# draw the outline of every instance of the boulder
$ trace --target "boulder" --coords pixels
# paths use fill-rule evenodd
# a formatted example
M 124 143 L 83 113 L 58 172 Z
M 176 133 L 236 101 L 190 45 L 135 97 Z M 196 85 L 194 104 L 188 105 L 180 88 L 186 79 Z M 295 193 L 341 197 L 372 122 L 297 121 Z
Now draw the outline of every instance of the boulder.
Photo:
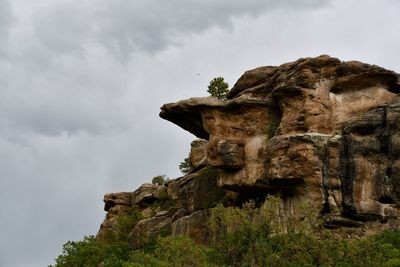
M 105 211 L 109 211 L 114 208 L 118 209 L 120 205 L 121 206 L 131 206 L 131 205 L 133 194 L 132 192 L 121 192 L 117 193 L 109 193 L 104 196 L 103 200 L 105 204 L 104 209 Z
M 165 215 L 161 215 L 139 221 L 130 233 L 128 237 L 129 241 L 134 248 L 139 248 L 151 239 L 153 238 L 157 238 L 158 234 L 164 236 L 170 234 L 171 230 L 171 225 L 172 221 L 170 216 Z
M 181 218 L 173 222 L 171 228 L 172 232 L 171 232 L 173 236 L 181 235 L 185 235 L 193 239 L 195 242 L 204 244 L 208 241 L 207 218 L 207 212 L 203 210 L 200 210 L 189 215 Z
M 185 209 L 190 213 L 203 209 L 214 207 L 215 205 L 225 197 L 225 191 L 217 186 L 218 176 L 218 171 L 212 167 L 206 167 L 196 172 L 172 181 L 168 184 L 168 195 L 177 200 L 179 204 L 179 206 Z
M 142 185 L 133 193 L 133 199 L 132 204 L 138 205 L 142 207 L 146 207 L 150 205 L 166 192 L 166 188 L 163 186 L 153 184 L 149 183 L 146 183 Z

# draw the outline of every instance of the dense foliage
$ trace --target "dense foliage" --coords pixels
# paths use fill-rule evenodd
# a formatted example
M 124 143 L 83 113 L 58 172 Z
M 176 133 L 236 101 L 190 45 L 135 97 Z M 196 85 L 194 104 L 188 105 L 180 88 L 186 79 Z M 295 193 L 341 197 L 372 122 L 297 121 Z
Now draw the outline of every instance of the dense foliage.
M 300 215 L 288 217 L 284 220 L 279 213 L 279 200 L 275 198 L 270 198 L 259 208 L 255 202 L 245 203 L 242 208 L 218 206 L 210 210 L 209 231 L 209 242 L 207 246 L 195 244 L 190 238 L 183 236 L 167 236 L 155 238 L 142 248 L 134 250 L 127 241 L 127 235 L 133 224 L 140 219 L 140 214 L 135 210 L 128 216 L 132 219 L 119 222 L 116 233 L 111 234 L 106 240 L 97 240 L 92 237 L 85 237 L 82 241 L 74 242 L 68 242 L 64 245 L 63 254 L 56 259 L 56 266 L 80 267 L 87 266 L 96 266 L 101 263 L 106 267 L 177 266 L 305 266 L 400 266 L 400 231 L 388 231 L 376 236 L 356 239 L 341 239 L 331 233 L 320 228 L 310 207 L 305 204 Z

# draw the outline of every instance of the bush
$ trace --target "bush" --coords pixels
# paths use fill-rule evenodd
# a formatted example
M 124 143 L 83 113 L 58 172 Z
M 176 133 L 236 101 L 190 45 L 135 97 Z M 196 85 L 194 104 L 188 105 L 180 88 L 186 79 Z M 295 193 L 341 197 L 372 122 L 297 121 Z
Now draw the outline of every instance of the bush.
M 155 252 L 156 257 L 163 262 L 165 262 L 167 267 L 168 266 L 182 267 L 187 266 L 189 267 L 194 266 L 206 266 L 208 261 L 207 256 L 207 251 L 205 247 L 195 244 L 193 240 L 188 237 L 184 236 L 178 236 L 174 237 L 170 236 L 169 237 L 159 238 L 157 244 L 158 242 Z
M 115 235 L 115 239 L 118 241 L 127 241 L 128 236 L 131 231 L 138 222 L 143 219 L 143 215 L 142 215 L 139 210 L 136 206 L 132 206 L 126 215 L 120 215 L 117 219 Z
M 92 236 L 84 237 L 82 241 L 68 241 L 63 247 L 63 254 L 59 256 L 56 260 L 56 266 L 61 267 L 77 267 L 96 266 L 102 262 L 106 261 L 110 262 L 107 266 L 119 266 L 115 264 L 111 265 L 111 262 L 123 261 L 128 259 L 129 251 L 129 247 L 126 243 L 116 242 L 98 242 L 93 235 Z
M 315 214 L 310 206 L 306 204 L 299 208 L 297 215 L 283 216 L 279 198 L 269 197 L 260 207 L 254 202 L 245 203 L 242 207 L 224 207 L 220 205 L 210 210 L 209 227 L 209 246 L 195 244 L 188 236 L 159 236 L 154 238 L 151 243 L 141 250 L 134 250 L 127 242 L 127 235 L 133 225 L 141 217 L 134 217 L 138 210 L 133 210 L 129 219 L 120 219 L 115 237 L 108 240 L 98 241 L 92 236 L 86 237 L 81 241 L 76 242 L 70 241 L 63 246 L 63 252 L 56 260 L 56 266 L 65 267 L 98 266 L 101 262 L 106 267 L 182 266 L 321 266 L 380 266 L 389 267 L 400 266 L 400 231 L 387 231 L 377 236 L 354 239 L 339 239 L 329 231 L 319 229 Z
M 214 250 L 217 254 L 215 258 L 219 258 L 218 264 L 222 265 L 226 264 L 230 266 L 246 266 L 246 263 L 251 263 L 257 266 L 264 266 L 265 262 L 265 256 L 271 252 L 270 237 L 274 234 L 280 234 L 287 230 L 280 220 L 279 207 L 280 203 L 278 198 L 269 198 L 262 207 L 257 208 L 255 202 L 245 203 L 242 208 L 234 207 L 224 208 L 221 204 L 212 210 L 209 224 L 211 232 L 211 244 Z
M 161 186 L 165 184 L 166 182 L 167 180 L 168 182 L 168 178 L 166 178 L 166 175 L 159 175 L 152 178 L 152 184 L 156 185 L 160 185 Z
M 318 231 L 316 216 L 312 208 L 307 205 L 301 208 L 298 215 L 283 217 L 280 209 L 279 198 L 270 198 L 258 209 L 254 202 L 245 203 L 242 208 L 234 207 L 224 208 L 221 204 L 212 210 L 210 219 L 211 243 L 213 264 L 228 266 L 400 266 L 400 232 L 389 231 L 374 237 L 366 237 L 358 239 L 339 239 L 328 231 Z

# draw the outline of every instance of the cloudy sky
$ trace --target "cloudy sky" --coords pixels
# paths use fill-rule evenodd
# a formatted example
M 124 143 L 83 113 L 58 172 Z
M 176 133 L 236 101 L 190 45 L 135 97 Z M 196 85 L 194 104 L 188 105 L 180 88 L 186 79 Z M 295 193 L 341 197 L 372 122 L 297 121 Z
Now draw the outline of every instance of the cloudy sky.
M 245 70 L 264 65 L 278 65 L 302 57 L 329 54 L 344 60 L 353 59 L 379 65 L 400 73 L 400 1 L 392 0 L 219 0 L 111 0 L 0 0 L 0 204 L 0 266 L 24 267 L 48 266 L 61 251 L 63 243 L 96 233 L 104 215 L 102 197 L 107 192 L 131 191 L 160 173 L 173 178 L 179 176 L 178 164 L 186 156 L 194 136 L 157 117 L 161 104 L 193 96 L 205 96 L 208 83 L 213 77 L 222 76 L 232 85 Z

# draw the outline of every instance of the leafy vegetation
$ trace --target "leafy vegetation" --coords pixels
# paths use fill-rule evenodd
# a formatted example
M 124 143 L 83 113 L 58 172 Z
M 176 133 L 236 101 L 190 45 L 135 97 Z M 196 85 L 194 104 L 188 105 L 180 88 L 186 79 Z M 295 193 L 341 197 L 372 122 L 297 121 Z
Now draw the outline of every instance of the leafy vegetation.
M 152 184 L 156 185 L 160 185 L 161 186 L 165 184 L 169 179 L 165 176 L 167 175 L 159 175 L 152 178 Z
M 115 227 L 115 229 L 107 231 L 102 237 L 97 239 L 93 236 L 86 236 L 80 241 L 69 241 L 63 245 L 63 253 L 57 257 L 55 266 L 64 267 L 77 267 L 96 266 L 102 262 L 106 263 L 106 266 L 123 266 L 118 263 L 121 262 L 128 261 L 131 250 L 131 246 L 128 241 L 128 235 L 133 228 L 143 217 L 136 206 L 133 206 L 126 214 L 118 217 Z
M 185 175 L 189 174 L 191 171 L 192 173 L 193 167 L 190 161 L 189 157 L 188 157 L 186 158 L 179 164 L 179 168 L 181 172 Z
M 279 199 L 269 197 L 265 203 L 259 206 L 254 202 L 245 203 L 242 207 L 224 207 L 220 205 L 210 210 L 209 227 L 209 242 L 207 246 L 196 244 L 187 236 L 160 236 L 154 239 L 152 245 L 138 249 L 134 249 L 128 244 L 126 237 L 116 235 L 112 238 L 102 241 L 97 240 L 93 237 L 85 237 L 82 241 L 74 242 L 68 241 L 63 248 L 63 254 L 56 259 L 56 266 L 80 267 L 87 266 L 98 266 L 101 262 L 106 267 L 176 266 L 304 266 L 400 266 L 400 231 L 387 231 L 377 236 L 354 239 L 342 239 L 319 227 L 319 223 L 315 218 L 315 214 L 309 205 L 304 204 L 296 216 L 282 216 Z M 117 232 L 125 235 L 132 226 L 124 225 Z M 137 221 L 140 217 L 135 210 L 130 214 L 133 222 Z
M 208 88 L 207 92 L 210 93 L 211 96 L 216 97 L 216 98 L 221 100 L 225 100 L 229 91 L 228 88 L 229 88 L 229 84 L 225 82 L 223 77 L 216 77 L 211 80 L 209 86 L 208 84 Z

